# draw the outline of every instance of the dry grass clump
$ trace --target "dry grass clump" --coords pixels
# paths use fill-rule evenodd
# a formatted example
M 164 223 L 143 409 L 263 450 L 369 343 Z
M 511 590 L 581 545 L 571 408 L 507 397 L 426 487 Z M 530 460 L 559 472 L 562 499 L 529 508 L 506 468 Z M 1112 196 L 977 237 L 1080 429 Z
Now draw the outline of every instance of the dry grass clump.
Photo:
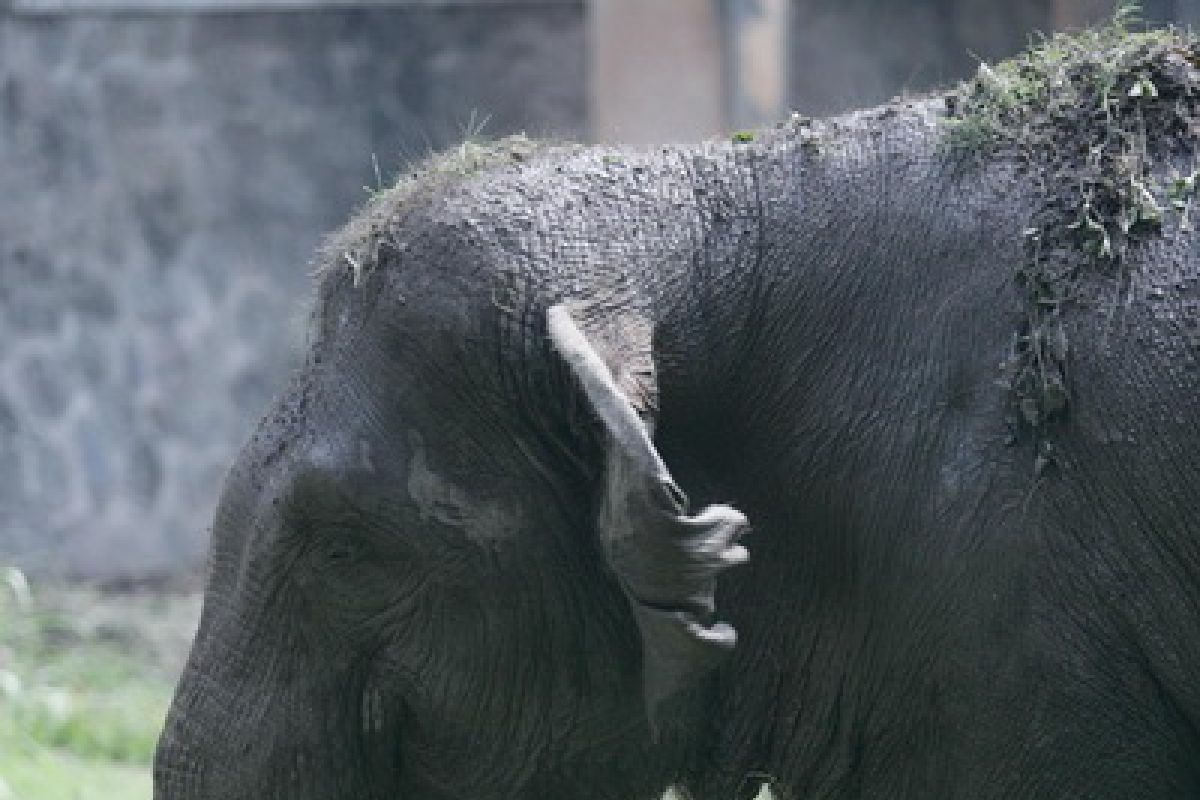
M 503 166 L 524 163 L 549 145 L 520 134 L 489 142 L 468 138 L 456 147 L 434 154 L 404 174 L 391 186 L 374 191 L 363 209 L 341 230 L 329 237 L 318 253 L 319 275 L 323 276 L 334 270 L 348 270 L 356 286 L 378 264 L 381 250 L 394 245 L 399 224 L 410 210 L 452 184 Z

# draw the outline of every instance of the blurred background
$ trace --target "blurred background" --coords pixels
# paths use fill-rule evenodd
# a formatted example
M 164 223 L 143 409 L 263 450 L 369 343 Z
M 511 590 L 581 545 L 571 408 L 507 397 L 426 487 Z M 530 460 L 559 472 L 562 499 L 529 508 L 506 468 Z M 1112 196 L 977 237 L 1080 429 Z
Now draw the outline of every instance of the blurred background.
M 147 796 L 145 765 L 197 609 L 194 589 L 221 478 L 240 444 L 304 352 L 313 247 L 378 188 L 416 159 L 471 137 L 511 134 L 637 144 L 721 135 L 799 113 L 822 116 L 955 81 L 1022 48 L 1034 34 L 1087 25 L 1113 13 L 1111 0 L 187 0 L 0 0 L 0 572 L 0 799 L 108 797 Z M 1143 17 L 1155 22 L 1200 23 L 1200 0 L 1144 0 Z

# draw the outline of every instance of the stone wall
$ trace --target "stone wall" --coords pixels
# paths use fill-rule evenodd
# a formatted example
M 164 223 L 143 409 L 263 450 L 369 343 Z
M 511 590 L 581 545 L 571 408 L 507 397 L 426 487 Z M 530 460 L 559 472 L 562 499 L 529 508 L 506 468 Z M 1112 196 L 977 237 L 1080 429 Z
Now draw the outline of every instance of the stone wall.
M 512 131 L 580 137 L 584 126 L 584 38 L 580 2 L 492 4 L 264 13 L 28 15 L 0 9 L 0 557 L 32 569 L 99 576 L 144 575 L 192 567 L 202 560 L 218 485 L 236 450 L 298 359 L 306 334 L 309 258 L 322 233 L 341 223 L 377 180 L 372 154 L 385 181 L 405 161 L 454 142 L 472 125 L 496 135 Z

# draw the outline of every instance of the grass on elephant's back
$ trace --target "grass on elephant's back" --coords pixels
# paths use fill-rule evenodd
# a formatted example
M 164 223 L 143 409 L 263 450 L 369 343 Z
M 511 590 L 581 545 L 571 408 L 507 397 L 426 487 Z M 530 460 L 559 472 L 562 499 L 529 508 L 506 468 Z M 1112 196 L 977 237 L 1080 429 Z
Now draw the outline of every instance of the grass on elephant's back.
M 150 797 L 150 763 L 161 723 L 198 614 L 199 598 L 193 593 L 102 592 L 86 587 L 38 586 L 31 592 L 21 573 L 0 567 L 0 726 L 0 800 L 108 800 Z

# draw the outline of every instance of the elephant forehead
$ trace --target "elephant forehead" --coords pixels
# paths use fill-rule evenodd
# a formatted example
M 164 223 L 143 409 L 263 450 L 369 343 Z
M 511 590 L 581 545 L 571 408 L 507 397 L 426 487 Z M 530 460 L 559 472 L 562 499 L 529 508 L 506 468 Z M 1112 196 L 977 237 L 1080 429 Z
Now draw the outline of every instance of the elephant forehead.
M 445 470 L 439 470 L 432 465 L 428 451 L 421 436 L 415 432 L 409 432 L 409 457 L 406 486 L 409 497 L 422 518 L 462 531 L 468 540 L 485 546 L 512 538 L 524 526 L 525 518 L 515 498 L 486 498 L 470 491 Z

